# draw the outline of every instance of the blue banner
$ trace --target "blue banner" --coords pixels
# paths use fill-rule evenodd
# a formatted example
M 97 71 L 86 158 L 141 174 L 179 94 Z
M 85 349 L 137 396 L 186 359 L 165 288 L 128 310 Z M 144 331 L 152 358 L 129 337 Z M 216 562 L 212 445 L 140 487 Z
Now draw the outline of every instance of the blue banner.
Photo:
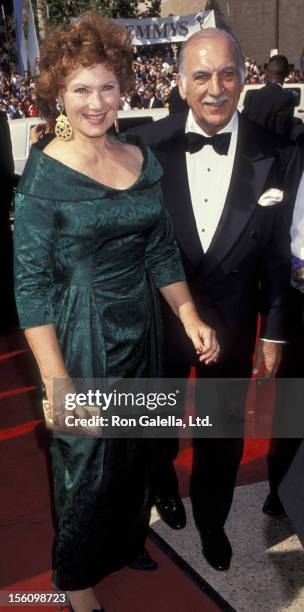
M 24 70 L 27 69 L 27 55 L 24 35 L 22 21 L 24 0 L 13 0 L 14 12 L 15 19 L 16 23 L 16 42 L 17 46 L 18 58 L 19 70 L 20 74 L 24 74 Z

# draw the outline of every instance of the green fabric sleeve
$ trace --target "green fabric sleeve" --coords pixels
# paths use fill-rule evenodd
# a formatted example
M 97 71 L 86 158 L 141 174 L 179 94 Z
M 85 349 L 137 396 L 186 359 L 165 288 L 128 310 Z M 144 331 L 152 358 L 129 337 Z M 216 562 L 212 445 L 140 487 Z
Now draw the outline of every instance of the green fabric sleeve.
M 181 259 L 179 248 L 174 238 L 172 222 L 167 211 L 163 208 L 159 221 L 151 233 L 147 242 L 146 251 L 146 267 L 150 270 L 156 286 L 159 288 L 172 284 L 179 281 L 185 280 L 185 276 Z
M 21 327 L 26 328 L 48 324 L 54 322 L 54 317 L 50 291 L 53 287 L 54 254 L 55 250 L 55 218 L 56 202 L 18 193 L 16 196 L 14 230 L 14 259 L 16 303 Z

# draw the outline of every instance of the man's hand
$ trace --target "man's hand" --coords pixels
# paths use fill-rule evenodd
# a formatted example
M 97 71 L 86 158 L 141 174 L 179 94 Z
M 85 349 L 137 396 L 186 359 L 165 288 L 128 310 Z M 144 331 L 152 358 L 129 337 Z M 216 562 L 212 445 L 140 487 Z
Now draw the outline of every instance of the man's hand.
M 259 340 L 258 345 L 256 351 L 256 355 L 253 373 L 257 378 L 268 379 L 273 377 L 276 375 L 279 365 L 281 361 L 282 353 L 282 343 L 273 342 L 265 340 Z

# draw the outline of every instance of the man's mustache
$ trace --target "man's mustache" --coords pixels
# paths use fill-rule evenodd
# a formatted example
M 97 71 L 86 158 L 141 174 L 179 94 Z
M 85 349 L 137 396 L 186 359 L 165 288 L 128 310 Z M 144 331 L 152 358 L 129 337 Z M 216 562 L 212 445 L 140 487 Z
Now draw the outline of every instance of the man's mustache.
M 229 100 L 228 96 L 223 94 L 221 96 L 215 97 L 206 97 L 202 100 L 202 104 L 210 104 L 214 105 L 217 104 L 221 104 Z

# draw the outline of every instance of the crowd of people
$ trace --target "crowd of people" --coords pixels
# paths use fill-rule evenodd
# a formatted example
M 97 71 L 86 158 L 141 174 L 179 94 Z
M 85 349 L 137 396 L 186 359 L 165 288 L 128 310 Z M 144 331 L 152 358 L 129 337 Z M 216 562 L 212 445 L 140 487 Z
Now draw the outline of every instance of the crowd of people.
M 121 110 L 168 107 L 170 93 L 177 83 L 177 60 L 178 48 L 174 50 L 169 44 L 155 47 L 142 47 L 134 50 L 132 66 L 135 77 L 134 86 L 132 90 L 121 98 L 120 106 Z M 8 119 L 14 119 L 28 117 L 35 117 L 39 115 L 35 86 L 36 74 L 32 75 L 27 69 L 22 76 L 18 73 L 17 68 L 10 60 L 4 49 L 0 46 L 0 110 L 6 112 Z M 266 83 L 266 70 L 264 65 L 258 65 L 254 58 L 245 57 L 246 75 L 245 84 Z M 284 82 L 301 82 L 300 70 L 291 70 Z
M 169 96 L 172 89 L 177 83 L 177 62 L 172 49 L 169 45 L 164 47 L 158 47 L 156 51 L 144 48 L 140 52 L 135 53 L 132 65 L 135 77 L 135 83 L 134 90 L 128 95 L 123 97 L 121 103 L 122 110 L 128 110 L 134 108 L 152 108 L 167 107 L 169 103 Z
M 3 47 L 0 47 L 0 110 L 6 112 L 8 119 L 17 119 L 27 117 L 34 117 L 38 116 L 38 109 L 36 92 L 35 87 L 35 75 L 31 75 L 30 71 L 26 70 L 23 75 L 19 74 L 16 66 L 9 61 L 9 58 Z
M 266 64 L 261 65 L 257 63 L 255 59 L 250 57 L 246 57 L 245 60 L 246 75 L 245 76 L 245 84 L 264 84 L 266 81 Z M 297 83 L 302 81 L 300 70 L 291 69 L 288 74 L 285 78 L 285 83 Z

